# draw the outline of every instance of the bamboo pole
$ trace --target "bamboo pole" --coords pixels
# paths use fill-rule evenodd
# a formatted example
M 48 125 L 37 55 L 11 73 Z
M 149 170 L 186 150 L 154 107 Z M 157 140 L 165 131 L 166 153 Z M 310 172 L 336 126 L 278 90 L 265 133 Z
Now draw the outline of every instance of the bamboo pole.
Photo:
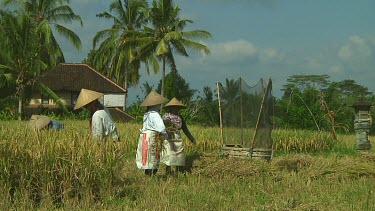
M 218 101 L 219 109 L 220 125 L 220 130 L 222 145 L 224 145 L 223 131 L 222 116 L 221 102 L 220 97 L 220 90 L 219 83 L 217 80 L 217 89 Z
M 251 149 L 251 155 L 252 157 L 252 152 L 254 148 L 255 142 L 255 138 L 257 134 L 258 128 L 259 123 L 263 108 L 264 103 L 265 101 L 265 97 L 268 92 L 270 83 L 270 80 L 269 80 L 266 88 L 263 94 L 262 103 L 261 102 L 260 112 L 259 112 L 257 121 L 255 130 L 253 138 L 253 141 Z
M 317 128 L 319 132 L 321 132 L 320 128 L 312 112 L 309 108 L 308 106 L 300 95 L 298 93 L 296 94 L 304 104 L 307 109 L 312 117 L 314 121 L 314 123 L 315 123 Z
M 240 88 L 239 86 L 240 90 L 240 117 L 241 133 L 241 146 L 245 145 L 244 144 L 244 135 L 243 118 L 243 96 L 242 83 L 242 79 L 240 76 L 240 82 L 239 80 L 240 84 L 239 82 Z

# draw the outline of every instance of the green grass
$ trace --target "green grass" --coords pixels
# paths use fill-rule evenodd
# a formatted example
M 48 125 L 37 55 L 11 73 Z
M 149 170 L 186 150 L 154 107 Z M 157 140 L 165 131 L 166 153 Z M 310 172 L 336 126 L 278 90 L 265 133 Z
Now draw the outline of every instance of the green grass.
M 88 131 L 88 123 L 80 121 L 65 121 L 66 130 L 59 132 L 44 131 L 39 135 L 26 129 L 26 122 L 9 121 L 0 123 L 0 210 L 29 210 L 33 209 L 46 210 L 56 209 L 67 210 L 375 210 L 375 202 L 374 191 L 375 187 L 375 156 L 373 151 L 366 153 L 358 153 L 355 149 L 355 135 L 340 135 L 338 141 L 333 141 L 328 134 L 319 134 L 309 131 L 283 130 L 275 130 L 272 134 L 274 142 L 275 156 L 271 163 L 247 159 L 223 158 L 219 156 L 221 141 L 219 128 L 189 126 L 199 144 L 192 146 L 184 136 L 187 153 L 187 175 L 177 174 L 166 177 L 163 164 L 157 175 L 152 177 L 146 177 L 143 172 L 137 169 L 135 163 L 135 155 L 140 125 L 127 123 L 116 124 L 123 139 L 119 142 L 98 143 L 90 138 Z

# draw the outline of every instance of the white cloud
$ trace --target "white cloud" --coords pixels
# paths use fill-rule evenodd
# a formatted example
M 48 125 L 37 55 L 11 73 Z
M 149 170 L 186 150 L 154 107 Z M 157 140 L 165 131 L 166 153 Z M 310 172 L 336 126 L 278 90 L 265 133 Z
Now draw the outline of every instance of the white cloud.
M 372 44 L 370 40 L 366 40 L 356 35 L 349 37 L 349 42 L 347 43 L 339 49 L 338 54 L 338 58 L 340 59 L 344 62 L 352 64 L 361 64 L 366 63 L 374 59 L 374 54 L 375 46 Z
M 248 41 L 244 40 L 234 40 L 236 41 L 231 41 L 223 43 L 219 43 L 209 46 L 211 53 L 209 56 L 205 57 L 206 60 L 212 60 L 224 64 L 230 64 L 238 62 L 243 62 L 245 61 L 255 63 L 272 63 L 276 61 L 280 61 L 282 59 L 282 55 L 274 48 L 260 48 L 256 46 L 252 43 Z
M 281 61 L 283 56 L 275 49 L 273 48 L 267 48 L 265 49 L 261 49 L 259 53 L 259 60 L 263 63 L 271 63 L 277 61 Z
M 362 45 L 365 44 L 365 43 L 364 39 L 356 35 L 352 36 L 349 38 L 350 42 L 358 45 Z
M 352 56 L 352 52 L 350 48 L 350 46 L 344 46 L 340 48 L 338 53 L 338 57 L 342 60 L 349 60 Z
M 211 53 L 210 55 L 206 57 L 206 59 L 211 60 L 222 63 L 229 63 L 241 61 L 248 59 L 255 59 L 258 50 L 257 49 L 253 44 L 244 40 L 236 40 L 238 41 L 233 41 L 222 43 L 212 44 L 214 45 L 209 46 Z
M 329 68 L 329 72 L 341 80 L 347 79 L 351 79 L 355 80 L 359 84 L 368 87 L 370 91 L 374 91 L 375 87 L 373 83 L 374 77 L 373 73 L 375 65 L 375 39 L 370 37 L 365 38 L 357 35 L 352 35 L 354 36 L 349 37 L 347 42 L 338 48 L 337 55 L 337 60 L 334 60 Z
M 224 52 L 229 53 L 237 53 L 241 55 L 250 56 L 250 57 L 255 55 L 257 53 L 257 49 L 254 44 L 251 43 L 243 40 L 237 40 L 239 41 L 228 42 L 230 43 L 225 43 L 222 45 L 224 49 Z

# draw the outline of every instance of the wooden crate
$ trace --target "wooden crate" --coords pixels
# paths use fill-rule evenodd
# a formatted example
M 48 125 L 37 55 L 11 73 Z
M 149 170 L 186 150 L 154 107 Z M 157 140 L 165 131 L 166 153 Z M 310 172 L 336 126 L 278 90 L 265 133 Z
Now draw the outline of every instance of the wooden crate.
M 252 159 L 256 159 L 268 161 L 272 161 L 271 160 L 273 157 L 273 153 L 272 149 L 260 148 L 254 148 L 251 153 L 251 157 Z
M 221 150 L 222 155 L 226 157 L 232 157 L 247 158 L 251 158 L 251 148 L 246 148 L 236 145 L 233 146 L 223 145 Z

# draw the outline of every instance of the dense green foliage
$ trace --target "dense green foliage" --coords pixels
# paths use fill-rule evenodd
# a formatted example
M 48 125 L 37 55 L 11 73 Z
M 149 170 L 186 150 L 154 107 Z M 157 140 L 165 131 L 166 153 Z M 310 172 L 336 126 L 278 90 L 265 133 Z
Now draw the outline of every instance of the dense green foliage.
M 361 100 L 371 104 L 375 103 L 373 93 L 370 93 L 367 88 L 358 84 L 353 80 L 346 80 L 339 82 L 328 82 L 329 76 L 323 74 L 318 81 L 319 76 L 314 75 L 312 76 L 307 75 L 303 77 L 291 76 L 288 84 L 284 85 L 284 96 L 276 101 L 275 110 L 275 119 L 277 127 L 317 130 L 322 130 L 340 132 L 344 132 L 353 131 L 354 114 L 354 110 L 351 106 L 359 100 Z M 371 116 L 374 117 L 374 107 L 371 110 Z
M 16 91 L 19 101 L 19 106 L 18 110 L 19 114 L 19 118 L 21 118 L 22 112 L 22 107 L 24 100 L 26 89 L 32 86 L 33 82 L 40 73 L 47 68 L 47 64 L 43 62 L 41 55 L 39 53 L 43 47 L 34 41 L 38 39 L 38 33 L 30 16 L 24 14 L 18 15 L 8 12 L 1 13 L 0 35 L 2 35 L 3 42 L 0 51 L 0 55 L 2 62 L 0 65 L 1 72 L 2 86 L 10 84 L 16 84 Z
M 110 6 L 109 12 L 103 12 L 97 15 L 97 17 L 113 20 L 113 24 L 111 28 L 97 32 L 93 40 L 93 49 L 88 56 L 87 62 L 117 83 L 122 85 L 126 90 L 129 85 L 133 86 L 137 85 L 140 78 L 139 69 L 140 69 L 141 61 L 148 62 L 147 58 L 143 59 L 140 58 L 136 50 L 137 46 L 127 41 L 130 39 L 134 39 L 136 33 L 140 31 L 143 26 L 148 22 L 147 15 L 148 6 L 146 0 L 125 0 L 123 1 L 113 1 Z M 98 44 L 100 44 L 99 48 L 95 49 Z
M 193 22 L 192 20 L 181 18 L 180 13 L 181 9 L 177 6 L 175 6 L 173 0 L 153 0 L 152 5 L 149 11 L 149 21 L 152 26 L 145 26 L 139 36 L 134 41 L 140 44 L 137 49 L 140 52 L 141 58 L 155 58 L 162 62 L 162 84 L 161 95 L 164 96 L 166 69 L 167 64 L 172 70 L 177 68 L 174 57 L 174 53 L 180 55 L 187 57 L 188 55 L 188 49 L 201 51 L 206 54 L 210 53 L 208 47 L 201 43 L 195 41 L 209 38 L 212 36 L 209 32 L 202 30 L 194 30 L 186 31 L 185 28 L 188 24 Z
M 33 89 L 38 89 L 44 94 L 48 95 L 55 100 L 57 104 L 65 108 L 63 104 L 55 93 L 43 84 L 38 81 L 39 75 L 53 67 L 60 62 L 64 62 L 64 55 L 53 33 L 52 26 L 61 35 L 67 38 L 78 50 L 81 46 L 81 42 L 78 36 L 72 31 L 60 24 L 63 23 L 70 23 L 73 21 L 78 21 L 82 24 L 81 20 L 66 3 L 70 0 L 53 0 L 49 1 L 37 0 L 4 0 L 0 3 L 8 9 L 12 9 L 15 11 L 0 11 L 0 35 L 2 40 L 0 48 L 0 87 L 6 90 L 15 85 L 16 89 L 14 93 L 18 98 L 18 119 L 21 120 L 23 112 L 23 107 L 27 99 L 31 98 L 26 94 Z
M 164 97 L 171 99 L 174 97 L 184 102 L 188 102 L 192 100 L 196 90 L 190 89 L 189 85 L 184 78 L 183 79 L 179 73 L 178 73 L 177 69 L 173 69 L 171 72 L 166 75 L 165 80 L 165 88 Z M 156 91 L 160 94 L 162 87 L 162 81 L 160 80 L 158 87 Z

